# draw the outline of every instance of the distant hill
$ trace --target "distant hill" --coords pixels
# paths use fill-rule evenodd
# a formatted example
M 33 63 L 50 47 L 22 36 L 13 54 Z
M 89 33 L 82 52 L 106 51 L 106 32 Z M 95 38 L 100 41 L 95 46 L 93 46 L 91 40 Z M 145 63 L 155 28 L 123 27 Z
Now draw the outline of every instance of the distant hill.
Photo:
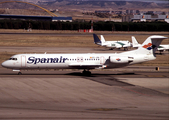
M 74 6 L 79 7 L 83 6 L 83 10 L 85 8 L 91 7 L 95 7 L 108 8 L 106 7 L 113 8 L 138 8 L 136 9 L 141 8 L 168 8 L 169 6 L 168 4 L 152 2 L 147 2 L 131 1 L 118 1 L 114 0 L 116 1 L 104 0 L 105 1 L 101 0 L 87 0 L 89 1 L 85 0 L 23 0 L 21 1 L 30 2 L 43 6 L 50 7 L 59 7 Z
M 80 19 L 91 20 L 91 18 L 92 18 L 98 21 L 98 20 L 103 21 L 107 20 L 109 17 L 100 17 L 87 14 L 82 14 L 89 11 L 91 13 L 97 10 L 122 10 L 123 12 L 128 9 L 136 9 L 146 11 L 159 11 L 161 10 L 165 12 L 168 12 L 169 5 L 168 4 L 153 2 L 145 2 L 131 1 L 127 0 L 125 1 L 121 1 L 113 0 L 115 1 L 107 0 L 18 0 L 16 1 L 21 1 L 28 2 L 36 4 L 53 12 L 58 16 L 70 16 L 74 19 Z M 0 14 L 7 14 L 26 15 L 39 15 L 43 16 L 45 15 L 49 15 L 48 13 L 43 10 L 39 8 L 28 4 L 18 3 L 7 3 L 3 4 L 0 4 Z M 112 16 L 114 19 L 114 21 L 118 21 L 122 20 L 120 18 L 116 16 Z M 5 1 L 11 1 L 9 0 L 2 0 Z
M 76 16 L 81 15 L 82 12 L 85 11 L 105 10 L 120 10 L 133 9 L 152 10 L 157 8 L 159 10 L 166 8 L 168 8 L 164 10 L 168 12 L 169 5 L 168 4 L 153 2 L 147 2 L 131 1 L 127 0 L 125 1 L 121 1 L 113 0 L 115 1 L 107 0 L 21 0 L 19 1 L 30 2 L 36 4 L 47 9 L 51 11 L 53 11 L 59 16 Z M 37 7 L 31 5 L 20 3 L 6 3 L 4 4 L 0 4 L 0 14 L 24 14 L 29 15 L 27 14 L 36 15 L 46 15 L 43 10 L 42 10 Z M 59 11 L 58 11 L 54 11 L 57 10 L 55 9 L 59 9 Z M 8 0 L 2 0 L 5 1 L 10 1 Z M 20 0 L 16 0 L 18 1 Z

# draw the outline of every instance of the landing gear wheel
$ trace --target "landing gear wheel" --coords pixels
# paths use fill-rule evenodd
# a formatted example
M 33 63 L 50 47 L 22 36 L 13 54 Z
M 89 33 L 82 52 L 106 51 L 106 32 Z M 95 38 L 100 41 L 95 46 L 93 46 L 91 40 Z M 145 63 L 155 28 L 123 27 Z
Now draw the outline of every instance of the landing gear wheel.
M 124 51 L 127 51 L 129 49 L 126 47 L 125 46 Z
M 18 72 L 18 75 L 22 75 L 22 73 L 20 72 Z

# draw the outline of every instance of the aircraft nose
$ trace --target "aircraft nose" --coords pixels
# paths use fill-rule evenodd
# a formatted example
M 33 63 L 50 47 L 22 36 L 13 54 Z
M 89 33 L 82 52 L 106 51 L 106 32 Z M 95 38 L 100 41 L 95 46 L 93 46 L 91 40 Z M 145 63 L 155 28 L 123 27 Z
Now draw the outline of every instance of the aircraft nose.
M 8 67 L 8 63 L 6 61 L 2 63 L 1 66 L 4 67 Z

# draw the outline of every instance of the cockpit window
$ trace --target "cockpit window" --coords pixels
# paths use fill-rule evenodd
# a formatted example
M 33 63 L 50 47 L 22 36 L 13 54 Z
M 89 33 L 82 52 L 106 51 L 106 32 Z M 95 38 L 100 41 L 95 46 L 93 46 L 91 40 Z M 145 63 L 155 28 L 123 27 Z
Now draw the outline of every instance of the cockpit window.
M 17 58 L 11 58 L 8 60 L 15 60 L 16 62 Z

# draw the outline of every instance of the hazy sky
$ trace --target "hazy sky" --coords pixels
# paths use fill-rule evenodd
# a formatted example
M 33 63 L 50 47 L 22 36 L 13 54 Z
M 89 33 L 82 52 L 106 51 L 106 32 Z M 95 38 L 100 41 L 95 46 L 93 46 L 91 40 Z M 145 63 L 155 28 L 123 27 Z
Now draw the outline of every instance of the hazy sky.
M 150 2 L 163 3 L 169 3 L 169 0 L 97 0 L 100 1 L 137 1 Z M 54 0 L 47 0 L 48 1 L 56 1 Z M 86 1 L 91 1 L 89 0 L 83 0 Z M 90 0 L 93 1 L 98 1 L 96 0 Z M 42 0 L 40 0 L 42 1 L 44 1 Z M 44 0 L 45 2 L 46 0 Z M 71 1 L 72 1 L 73 0 L 71 0 Z M 78 1 L 79 0 L 77 0 L 77 1 Z
M 103 1 L 137 1 L 150 2 L 163 3 L 169 3 L 169 0 L 100 0 Z M 94 0 L 94 1 L 98 1 L 96 0 Z M 89 1 L 91 1 L 89 0 L 87 0 Z M 92 2 L 93 0 L 91 0 Z M 84 0 L 84 1 L 85 1 L 86 0 Z
M 169 3 L 169 0 L 108 0 L 109 1 L 140 1 L 147 2 L 151 2 L 164 3 Z M 102 0 L 102 1 L 106 1 L 106 0 Z M 90 1 L 91 0 L 89 0 L 89 1 Z

